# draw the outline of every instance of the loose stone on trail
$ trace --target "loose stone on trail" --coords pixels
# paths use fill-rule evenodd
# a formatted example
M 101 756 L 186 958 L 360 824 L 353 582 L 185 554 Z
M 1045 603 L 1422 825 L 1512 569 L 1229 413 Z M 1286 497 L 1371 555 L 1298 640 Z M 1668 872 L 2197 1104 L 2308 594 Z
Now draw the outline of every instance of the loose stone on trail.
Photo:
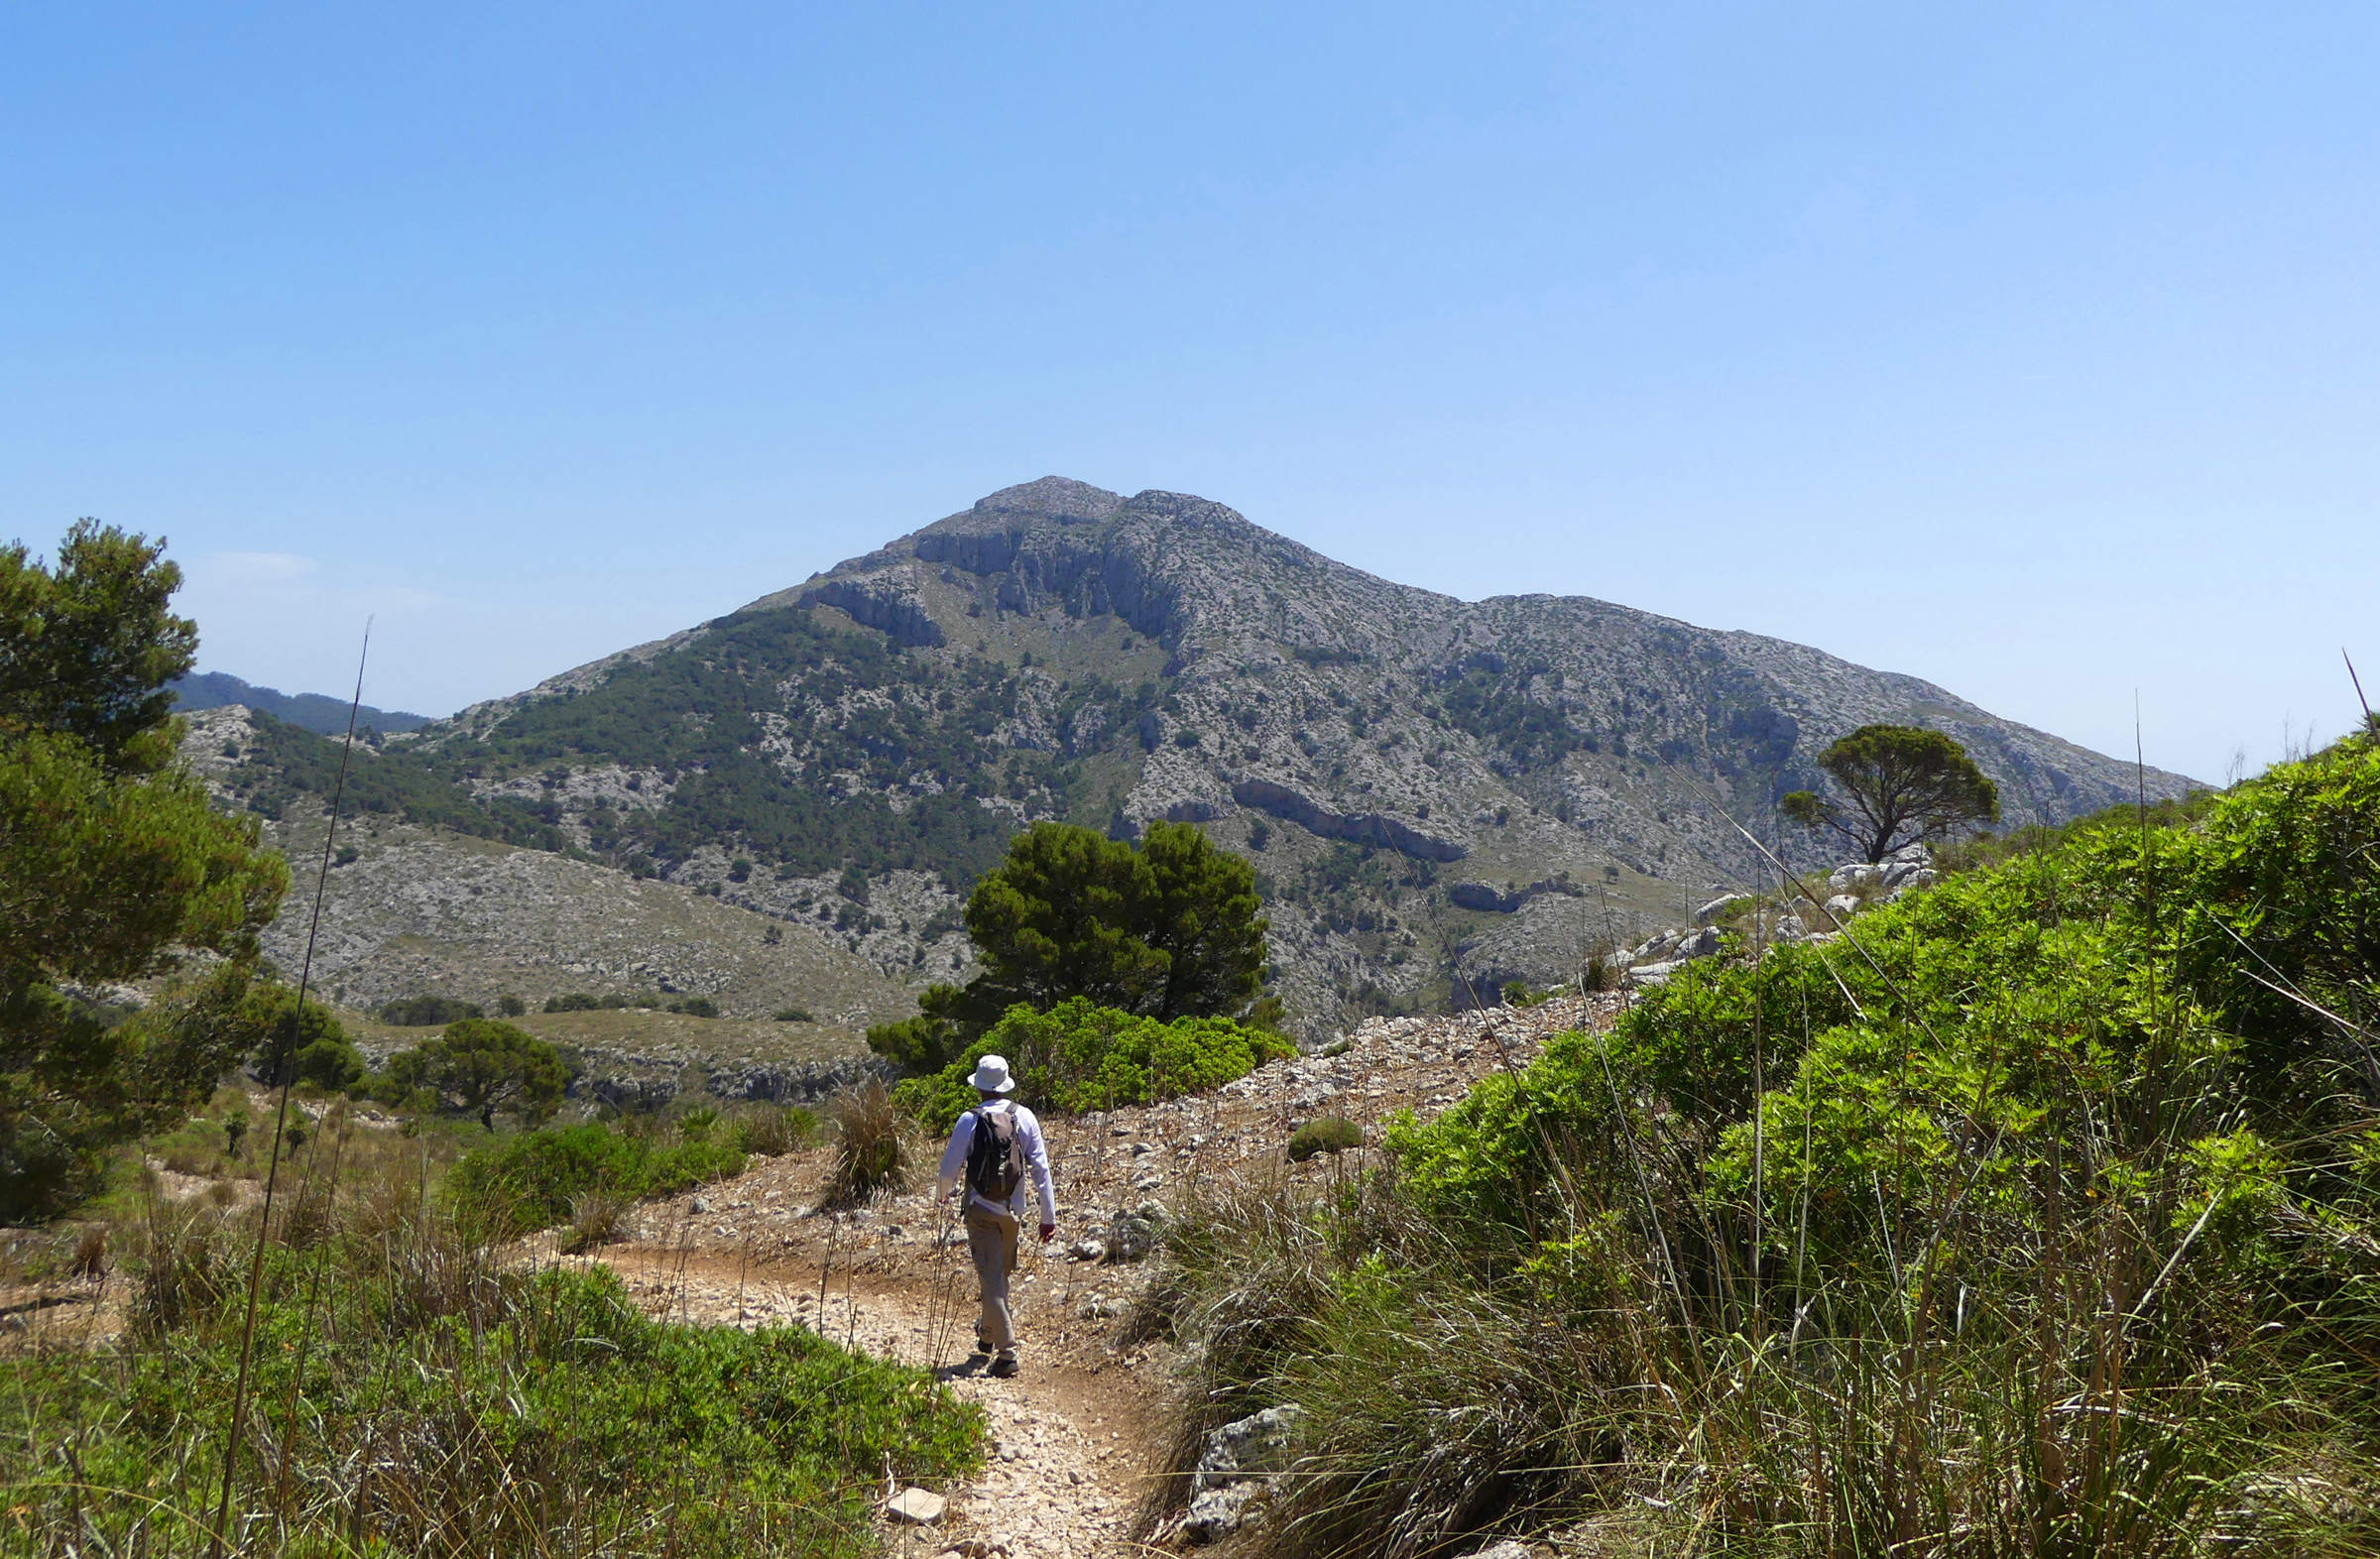
M 884 1507 L 888 1515 L 896 1521 L 910 1524 L 931 1525 L 941 1521 L 947 1509 L 945 1497 L 912 1486 L 887 1501 Z

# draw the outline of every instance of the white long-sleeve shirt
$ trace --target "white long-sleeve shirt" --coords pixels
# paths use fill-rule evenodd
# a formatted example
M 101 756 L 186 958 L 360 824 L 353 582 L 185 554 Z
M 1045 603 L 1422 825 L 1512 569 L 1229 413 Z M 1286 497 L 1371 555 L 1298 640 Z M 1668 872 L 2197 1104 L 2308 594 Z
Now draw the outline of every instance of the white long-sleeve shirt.
M 1023 1156 L 1026 1170 L 1006 1207 L 971 1190 L 969 1203 L 1021 1218 L 1024 1208 L 1028 1181 L 1038 1197 L 1044 1225 L 1056 1224 L 1056 1210 L 1051 1173 L 1041 1131 L 1032 1111 L 1003 1098 L 980 1107 L 992 1111 L 1012 1113 L 1015 1119 L 1015 1145 Z M 938 1197 L 947 1197 L 964 1174 L 974 1139 L 977 1112 L 972 1108 L 957 1121 L 939 1166 Z

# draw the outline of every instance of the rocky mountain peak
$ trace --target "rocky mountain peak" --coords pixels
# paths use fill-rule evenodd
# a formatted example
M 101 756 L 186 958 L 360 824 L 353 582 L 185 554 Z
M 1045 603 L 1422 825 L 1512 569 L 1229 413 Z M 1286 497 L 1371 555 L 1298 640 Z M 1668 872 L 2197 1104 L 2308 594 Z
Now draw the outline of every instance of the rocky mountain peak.
M 1045 519 L 1065 523 L 1099 523 L 1113 518 L 1126 502 L 1123 496 L 1079 481 L 1054 475 L 1000 490 L 977 501 L 971 509 L 942 523 L 945 527 L 964 520 Z
M 1591 946 L 1628 945 L 1647 926 L 1686 924 L 1694 905 L 1771 875 L 1750 834 L 1805 866 L 1825 847 L 1778 827 L 1777 796 L 1826 784 L 1815 760 L 1834 739 L 1872 721 L 1924 725 L 1954 735 L 2000 785 L 2007 823 L 2060 822 L 2132 796 L 2132 767 L 1985 712 L 1935 685 L 1753 634 L 1715 631 L 1580 595 L 1531 594 L 1467 602 L 1344 565 L 1199 496 L 1149 489 L 1129 497 L 1054 475 L 1014 486 L 730 615 L 569 672 L 426 731 L 381 766 L 413 811 L 717 894 L 763 914 L 821 914 L 813 881 L 836 881 L 840 915 L 892 891 L 847 880 L 939 882 L 953 903 L 1021 824 L 1054 817 L 1130 836 L 1157 819 L 1195 823 L 1256 865 L 1268 902 L 1277 989 L 1318 1029 L 1359 1011 L 1425 1005 L 1517 979 L 1547 985 L 1575 971 Z M 925 927 L 955 924 L 917 889 L 912 907 L 887 919 L 884 973 L 915 976 L 949 961 Z M 2151 772 L 2151 795 L 2180 793 L 2189 780 Z

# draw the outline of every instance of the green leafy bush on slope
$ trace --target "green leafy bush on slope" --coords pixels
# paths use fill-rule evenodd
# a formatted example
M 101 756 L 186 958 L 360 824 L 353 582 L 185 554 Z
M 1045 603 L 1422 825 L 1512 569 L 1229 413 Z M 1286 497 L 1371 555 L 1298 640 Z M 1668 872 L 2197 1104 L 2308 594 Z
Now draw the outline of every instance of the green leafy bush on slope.
M 1589 1516 L 1633 1542 L 1686 1541 L 1725 1553 L 2202 1553 L 2212 1542 L 2308 1553 L 2368 1551 L 2380 1537 L 2380 1115 L 2373 1040 L 2380 986 L 2380 751 L 2364 738 L 2241 787 L 2181 827 L 2082 825 L 2042 849 L 1863 915 L 1844 940 L 1690 967 L 1602 1033 L 1559 1036 L 1520 1074 L 1490 1078 L 1445 1116 L 1388 1133 L 1392 1167 L 1314 1206 L 1275 1200 L 1191 1213 L 1157 1320 L 1202 1343 L 1180 1444 L 1187 1459 L 1216 1421 L 1279 1402 L 1302 1403 L 1298 1472 L 1261 1546 L 1274 1553 L 1426 1553 L 1490 1532 Z
M 473 1151 L 457 1164 L 449 1184 L 454 1194 L 480 1207 L 502 1206 L 515 1228 L 538 1229 L 567 1220 L 576 1197 L 597 1190 L 632 1199 L 664 1195 L 741 1173 L 746 1156 L 739 1141 L 623 1133 L 598 1122 L 559 1129 L 525 1132 Z

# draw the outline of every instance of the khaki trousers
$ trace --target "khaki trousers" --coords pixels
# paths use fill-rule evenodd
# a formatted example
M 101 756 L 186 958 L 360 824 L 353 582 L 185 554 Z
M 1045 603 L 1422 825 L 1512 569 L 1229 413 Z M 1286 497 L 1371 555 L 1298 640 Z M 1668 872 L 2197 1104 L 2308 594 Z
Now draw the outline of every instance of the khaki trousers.
M 979 1281 L 982 1311 L 979 1331 L 984 1341 L 998 1352 L 1011 1352 L 1017 1345 L 1009 1300 L 1009 1279 L 1018 1263 L 1019 1224 L 1013 1215 L 989 1211 L 971 1198 L 964 1216 L 970 1252 Z

